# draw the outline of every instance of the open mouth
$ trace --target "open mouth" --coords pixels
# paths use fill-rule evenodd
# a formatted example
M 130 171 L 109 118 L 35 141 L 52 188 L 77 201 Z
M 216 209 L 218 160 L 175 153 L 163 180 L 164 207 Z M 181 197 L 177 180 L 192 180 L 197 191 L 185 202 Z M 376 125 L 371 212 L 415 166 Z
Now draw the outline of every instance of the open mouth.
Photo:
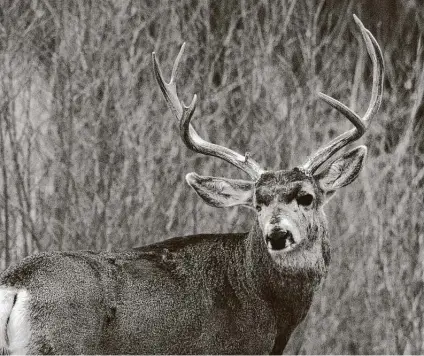
M 270 234 L 266 236 L 266 242 L 268 249 L 277 251 L 285 249 L 289 247 L 292 247 L 295 243 L 295 241 L 291 232 L 290 231 L 278 230 L 274 230 Z

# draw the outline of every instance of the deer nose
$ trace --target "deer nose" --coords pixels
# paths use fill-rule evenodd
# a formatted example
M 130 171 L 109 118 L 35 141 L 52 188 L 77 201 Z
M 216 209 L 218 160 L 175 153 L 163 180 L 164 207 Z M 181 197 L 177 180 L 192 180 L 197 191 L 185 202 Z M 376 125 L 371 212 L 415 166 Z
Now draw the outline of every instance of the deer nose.
M 266 243 L 269 249 L 276 250 L 281 250 L 286 248 L 295 243 L 295 241 L 292 234 L 289 230 L 279 229 L 273 229 L 266 237 Z

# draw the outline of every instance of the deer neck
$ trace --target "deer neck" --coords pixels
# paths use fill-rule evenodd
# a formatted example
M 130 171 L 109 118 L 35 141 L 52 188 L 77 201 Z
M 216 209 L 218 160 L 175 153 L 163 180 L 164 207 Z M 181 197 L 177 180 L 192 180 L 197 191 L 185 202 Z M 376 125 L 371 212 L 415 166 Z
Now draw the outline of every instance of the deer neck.
M 313 241 L 307 249 L 302 248 L 298 253 L 290 252 L 283 256 L 281 263 L 277 263 L 271 256 L 265 244 L 261 229 L 257 219 L 246 240 L 246 269 L 258 293 L 265 299 L 276 305 L 289 305 L 310 303 L 313 293 L 326 273 L 327 269 L 328 261 L 327 255 L 329 254 L 325 230 L 323 229 L 323 235 L 314 237 Z

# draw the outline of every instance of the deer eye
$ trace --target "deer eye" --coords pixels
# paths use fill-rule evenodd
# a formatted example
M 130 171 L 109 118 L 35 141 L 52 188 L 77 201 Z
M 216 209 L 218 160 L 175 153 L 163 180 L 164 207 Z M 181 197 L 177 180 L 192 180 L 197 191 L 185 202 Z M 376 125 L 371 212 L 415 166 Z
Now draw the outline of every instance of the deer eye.
M 297 199 L 296 198 L 298 204 L 306 207 L 311 205 L 313 201 L 314 198 L 313 197 L 311 194 L 306 194 L 304 195 L 298 196 Z
M 256 209 L 259 213 L 261 210 L 261 206 L 260 205 L 256 205 Z
M 256 200 L 257 206 L 262 205 L 268 206 L 271 202 L 273 200 L 273 196 L 270 194 L 258 194 L 256 198 Z

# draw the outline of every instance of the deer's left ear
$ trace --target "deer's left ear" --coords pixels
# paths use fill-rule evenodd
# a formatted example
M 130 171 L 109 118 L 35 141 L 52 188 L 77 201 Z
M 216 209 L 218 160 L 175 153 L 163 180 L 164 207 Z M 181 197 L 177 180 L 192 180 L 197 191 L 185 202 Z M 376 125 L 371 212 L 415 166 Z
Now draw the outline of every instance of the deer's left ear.
M 229 207 L 239 205 L 252 206 L 253 198 L 254 184 L 253 182 L 206 176 L 201 176 L 195 173 L 189 173 L 186 177 L 187 182 L 207 204 L 216 207 Z
M 357 178 L 363 166 L 367 151 L 366 146 L 360 146 L 350 151 L 349 151 L 333 162 L 321 172 L 314 176 L 320 187 L 324 192 L 326 201 L 333 196 L 336 190 L 349 184 Z

